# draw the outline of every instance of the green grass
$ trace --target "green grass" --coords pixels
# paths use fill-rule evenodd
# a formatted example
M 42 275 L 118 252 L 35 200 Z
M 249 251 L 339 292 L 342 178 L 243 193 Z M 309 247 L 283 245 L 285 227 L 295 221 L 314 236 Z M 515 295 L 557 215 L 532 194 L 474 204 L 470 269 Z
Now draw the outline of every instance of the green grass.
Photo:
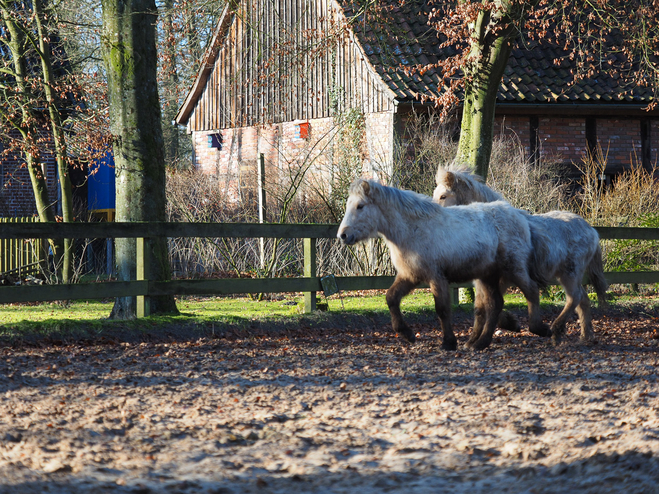
M 342 299 L 336 295 L 327 300 L 320 295 L 317 302 L 328 302 L 329 312 L 306 315 L 300 314 L 304 299 L 302 295 L 291 295 L 282 300 L 255 301 L 248 298 L 177 298 L 178 315 L 160 315 L 138 320 L 128 321 L 107 320 L 113 307 L 113 301 L 72 301 L 65 305 L 58 303 L 41 303 L 0 305 L 0 336 L 11 339 L 31 335 L 50 336 L 54 335 L 77 336 L 90 334 L 94 335 L 128 330 L 134 332 L 152 332 L 154 327 L 194 326 L 204 328 L 225 325 L 248 327 L 256 321 L 260 323 L 293 323 L 303 317 L 309 320 L 325 321 L 328 325 L 334 317 L 364 316 L 371 318 L 389 318 L 384 292 L 373 292 L 366 294 L 343 294 Z M 433 316 L 434 306 L 429 290 L 417 290 L 403 300 L 402 309 L 412 316 L 424 317 Z
M 187 298 L 177 299 L 177 306 L 182 315 L 176 316 L 163 316 L 167 319 L 195 320 L 202 323 L 220 320 L 228 322 L 253 319 L 266 320 L 295 316 L 299 315 L 299 305 L 303 303 L 303 296 L 299 295 L 276 301 L 257 301 L 246 298 Z M 113 306 L 113 301 L 73 301 L 66 305 L 55 303 L 43 303 L 0 305 L 0 327 L 35 324 L 47 324 L 56 321 L 73 325 L 77 323 L 112 322 L 107 320 Z M 387 312 L 384 292 L 362 296 L 343 295 L 343 305 L 340 296 L 332 296 L 328 302 L 330 312 L 346 312 L 354 314 L 367 315 Z M 417 290 L 403 300 L 403 309 L 412 312 L 433 310 L 432 297 L 428 290 Z M 324 297 L 320 296 L 317 301 L 325 302 Z
M 332 296 L 328 301 L 330 311 L 311 315 L 300 315 L 300 307 L 303 303 L 303 295 L 289 295 L 284 300 L 270 301 L 257 301 L 246 298 L 183 298 L 177 300 L 179 315 L 160 315 L 133 321 L 112 321 L 107 319 L 113 307 L 113 301 L 75 301 L 65 305 L 57 303 L 43 303 L 0 305 L 0 337 L 6 340 L 19 339 L 29 335 L 33 337 L 49 336 L 66 337 L 95 336 L 128 331 L 138 335 L 158 329 L 172 333 L 179 328 L 196 328 L 202 332 L 210 328 L 225 326 L 248 328 L 257 323 L 262 324 L 289 325 L 304 321 L 308 324 L 339 324 L 349 317 L 364 317 L 386 323 L 389 317 L 383 290 L 374 292 L 350 293 Z M 419 289 L 403 299 L 402 310 L 410 320 L 423 320 L 434 321 L 434 301 L 428 289 Z M 506 309 L 526 309 L 526 302 L 521 294 L 506 294 Z M 560 297 L 553 295 L 549 298 L 543 298 L 541 305 L 547 308 L 564 304 Z M 462 304 L 454 309 L 472 313 L 472 304 Z M 318 302 L 326 302 L 325 298 L 319 295 Z
M 188 320 L 193 319 L 201 323 L 217 321 L 233 322 L 256 319 L 263 320 L 284 318 L 299 315 L 299 307 L 303 302 L 303 295 L 298 295 L 275 301 L 267 300 L 257 301 L 246 298 L 187 298 L 177 299 L 177 306 L 182 315 L 176 316 L 157 316 L 173 320 Z M 113 306 L 113 301 L 73 301 L 65 305 L 58 303 L 43 303 L 0 305 L 0 327 L 53 323 L 74 325 L 78 323 L 113 322 L 107 320 Z M 388 313 L 384 291 L 331 296 L 328 301 L 329 311 L 369 316 Z M 431 313 L 435 310 L 432 296 L 428 289 L 419 289 L 404 298 L 402 304 L 403 311 L 410 313 Z M 507 294 L 505 304 L 509 307 L 523 307 L 526 303 L 523 297 L 517 294 Z M 471 310 L 471 304 L 461 304 L 462 309 Z M 325 302 L 325 298 L 319 295 L 318 302 Z

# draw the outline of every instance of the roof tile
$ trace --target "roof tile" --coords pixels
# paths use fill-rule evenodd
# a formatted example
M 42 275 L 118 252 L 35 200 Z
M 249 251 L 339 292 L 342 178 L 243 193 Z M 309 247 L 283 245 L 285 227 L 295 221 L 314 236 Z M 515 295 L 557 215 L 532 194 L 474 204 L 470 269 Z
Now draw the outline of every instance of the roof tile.
M 432 68 L 422 77 L 407 77 L 400 66 L 410 67 L 415 64 L 431 64 L 455 53 L 452 49 L 438 50 L 440 42 L 435 31 L 428 26 L 427 15 L 432 7 L 427 0 L 408 1 L 400 5 L 400 0 L 382 0 L 394 6 L 389 14 L 393 22 L 373 26 L 359 22 L 352 26 L 369 60 L 399 99 L 417 99 L 418 95 L 439 96 L 438 87 L 445 87 L 439 69 Z M 630 102 L 646 104 L 652 99 L 653 91 L 651 87 L 637 87 L 629 93 L 625 93 L 629 88 L 619 84 L 619 75 L 613 71 L 600 71 L 596 78 L 577 80 L 570 70 L 575 66 L 559 45 L 526 42 L 517 44 L 513 50 L 498 93 L 498 101 L 539 102 L 575 101 L 604 102 Z M 351 16 L 351 0 L 340 0 L 347 16 Z M 612 63 L 620 63 L 624 57 L 620 54 L 612 53 L 607 60 Z

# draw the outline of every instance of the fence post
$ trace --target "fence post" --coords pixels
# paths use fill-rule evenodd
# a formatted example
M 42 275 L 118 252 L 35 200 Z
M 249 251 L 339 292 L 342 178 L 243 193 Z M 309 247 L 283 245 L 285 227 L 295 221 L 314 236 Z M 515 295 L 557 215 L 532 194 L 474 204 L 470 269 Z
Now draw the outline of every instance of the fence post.
M 459 287 L 450 287 L 450 294 L 451 304 L 454 305 L 460 305 Z
M 309 278 L 316 277 L 316 238 L 304 238 L 304 277 Z M 316 292 L 304 292 L 304 313 L 310 313 L 316 310 Z
M 136 238 L 136 277 L 137 281 L 149 281 L 150 277 L 150 259 L 149 238 Z M 148 295 L 140 295 L 136 297 L 136 316 L 139 318 L 148 317 L 150 314 L 150 299 Z
M 260 152 L 258 162 L 258 180 L 257 185 L 258 199 L 259 221 L 260 225 L 264 223 L 266 218 L 266 202 L 265 179 L 265 161 L 264 154 Z M 265 264 L 265 239 L 262 237 L 259 238 L 259 250 L 260 268 L 264 270 Z

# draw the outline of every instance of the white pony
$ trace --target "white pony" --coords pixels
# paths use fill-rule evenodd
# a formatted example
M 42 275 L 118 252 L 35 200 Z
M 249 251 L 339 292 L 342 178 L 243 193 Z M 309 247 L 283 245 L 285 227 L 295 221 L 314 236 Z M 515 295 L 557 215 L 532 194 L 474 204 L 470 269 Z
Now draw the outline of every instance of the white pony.
M 482 203 L 459 207 L 445 208 L 435 203 L 427 196 L 382 185 L 374 181 L 358 179 L 350 187 L 345 213 L 337 234 L 342 243 L 350 245 L 381 235 L 387 243 L 397 275 L 386 296 L 394 330 L 410 342 L 416 341 L 414 334 L 404 321 L 400 309 L 401 299 L 422 282 L 427 282 L 430 286 L 443 333 L 443 347 L 450 350 L 457 349 L 457 340 L 451 326 L 451 309 L 448 283 L 475 280 L 478 292 L 475 308 L 474 328 L 466 347 L 479 350 L 490 345 L 503 302 L 498 283 L 502 278 L 517 285 L 529 297 L 529 317 L 533 324 L 542 324 L 538 309 L 539 298 L 537 285 L 529 273 L 530 259 L 532 248 L 529 226 L 524 213 L 504 202 Z
M 582 341 L 589 342 L 594 340 L 589 297 L 582 284 L 585 273 L 594 286 L 601 306 L 606 304 L 607 283 L 604 275 L 601 250 L 597 231 L 588 224 L 581 216 L 565 211 L 554 211 L 543 214 L 527 215 L 532 237 L 535 280 L 541 285 L 555 278 L 564 288 L 566 295 L 566 304 L 562 312 L 551 325 L 551 333 L 554 344 L 559 344 L 564 333 L 567 320 L 575 310 L 579 316 Z M 436 176 L 436 188 L 433 194 L 433 200 L 443 206 L 470 204 L 476 202 L 499 201 L 503 198 L 485 185 L 480 177 L 462 169 L 445 169 L 439 166 Z

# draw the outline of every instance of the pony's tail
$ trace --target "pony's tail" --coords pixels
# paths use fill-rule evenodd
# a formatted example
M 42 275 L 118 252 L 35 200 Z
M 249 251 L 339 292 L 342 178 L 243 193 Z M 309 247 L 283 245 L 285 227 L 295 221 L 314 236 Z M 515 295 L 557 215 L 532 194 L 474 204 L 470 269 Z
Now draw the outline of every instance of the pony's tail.
M 605 278 L 602 257 L 601 247 L 598 245 L 597 249 L 587 267 L 588 282 L 594 286 L 598 299 L 598 306 L 605 307 L 607 304 L 606 292 L 608 288 L 608 284 Z

